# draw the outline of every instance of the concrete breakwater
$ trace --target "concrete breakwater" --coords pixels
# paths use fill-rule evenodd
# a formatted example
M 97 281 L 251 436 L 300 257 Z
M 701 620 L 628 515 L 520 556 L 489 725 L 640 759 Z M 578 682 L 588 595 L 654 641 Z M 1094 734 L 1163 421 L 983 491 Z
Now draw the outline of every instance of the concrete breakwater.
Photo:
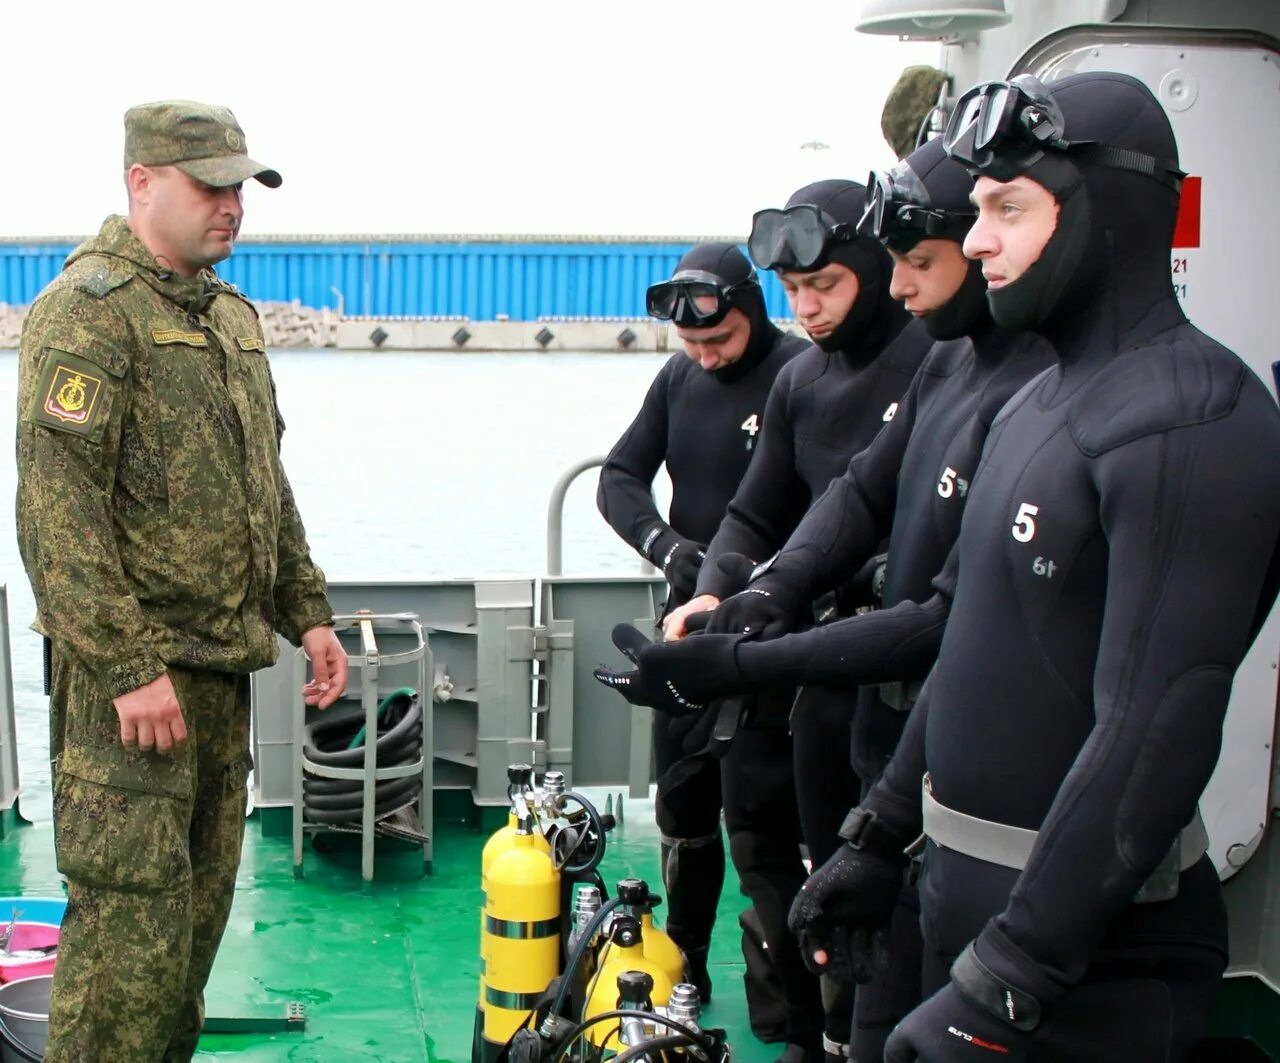
M 664 352 L 679 347 L 673 330 L 664 324 L 647 319 L 595 319 L 527 321 L 471 321 L 463 319 L 373 318 L 343 318 L 333 310 L 304 307 L 300 303 L 255 302 L 268 348 L 336 348 L 350 350 L 522 351 L 611 351 Z M 17 349 L 27 308 L 0 304 L 0 349 Z
M 546 318 L 533 321 L 492 320 L 474 321 L 463 318 L 344 317 L 330 309 L 314 309 L 295 302 L 255 302 L 268 348 L 334 348 L 346 350 L 554 352 L 558 351 L 663 353 L 680 349 L 680 342 L 671 325 L 646 318 Z M 0 349 L 16 349 L 27 308 L 0 304 Z M 791 321 L 779 321 L 781 328 L 794 327 Z
M 0 349 L 10 349 L 17 348 L 22 325 L 26 312 L 27 307 L 13 307 L 0 303 Z
M 339 315 L 333 310 L 304 307 L 300 303 L 256 302 L 266 343 L 269 347 L 318 348 L 335 346 Z M 23 322 L 28 308 L 0 304 L 0 349 L 12 349 L 18 347 Z

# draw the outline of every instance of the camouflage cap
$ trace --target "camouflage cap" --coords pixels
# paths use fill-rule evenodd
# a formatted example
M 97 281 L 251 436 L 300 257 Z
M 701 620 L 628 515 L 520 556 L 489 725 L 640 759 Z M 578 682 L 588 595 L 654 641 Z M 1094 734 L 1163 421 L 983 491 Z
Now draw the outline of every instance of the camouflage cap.
M 901 160 L 917 147 L 916 141 L 925 119 L 937 104 L 941 87 L 949 81 L 946 73 L 929 66 L 908 66 L 902 72 L 885 101 L 881 119 L 881 128 L 886 140 Z
M 281 186 L 282 178 L 278 172 L 248 157 L 243 130 L 229 109 L 197 102 L 176 100 L 147 103 L 130 108 L 125 115 L 125 169 L 136 163 L 151 166 L 174 165 L 198 180 L 214 187 L 230 186 L 254 177 L 270 188 Z

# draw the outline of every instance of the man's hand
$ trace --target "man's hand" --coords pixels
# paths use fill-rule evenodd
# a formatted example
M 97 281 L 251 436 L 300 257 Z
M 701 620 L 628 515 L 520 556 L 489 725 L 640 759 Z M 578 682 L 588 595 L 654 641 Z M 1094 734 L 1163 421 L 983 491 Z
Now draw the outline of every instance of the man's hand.
M 684 637 L 688 632 L 687 628 L 688 618 L 695 613 L 713 611 L 721 601 L 713 595 L 705 594 L 696 597 L 667 615 L 663 622 L 664 640 L 668 642 L 676 641 Z
M 184 718 L 171 681 L 166 673 L 154 680 L 114 699 L 113 704 L 119 717 L 121 741 L 124 747 L 169 754 L 175 745 L 179 745 L 186 741 L 187 735 Z
M 319 625 L 308 630 L 302 637 L 302 646 L 312 663 L 313 679 L 303 686 L 304 703 L 322 710 L 327 708 L 345 693 L 348 676 L 348 658 L 333 628 L 327 625 Z

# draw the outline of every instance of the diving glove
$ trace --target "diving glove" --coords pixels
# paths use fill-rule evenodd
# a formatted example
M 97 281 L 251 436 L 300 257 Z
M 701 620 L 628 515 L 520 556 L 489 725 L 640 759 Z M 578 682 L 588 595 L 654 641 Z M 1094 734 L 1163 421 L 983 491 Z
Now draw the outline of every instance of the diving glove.
M 729 694 L 745 693 L 753 689 L 738 668 L 735 652 L 739 637 L 700 634 L 671 642 L 653 642 L 631 624 L 617 624 L 611 633 L 614 644 L 636 667 L 628 672 L 599 666 L 593 673 L 598 681 L 618 691 L 630 704 L 651 706 L 656 710 L 679 716 L 700 712 L 712 699 Z

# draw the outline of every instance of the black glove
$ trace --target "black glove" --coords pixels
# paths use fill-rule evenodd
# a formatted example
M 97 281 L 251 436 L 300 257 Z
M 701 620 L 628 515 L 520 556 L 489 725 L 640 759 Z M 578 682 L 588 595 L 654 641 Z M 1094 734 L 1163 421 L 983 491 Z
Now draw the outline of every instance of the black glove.
M 646 542 L 645 554 L 652 563 L 661 569 L 674 597 L 679 601 L 687 601 L 695 592 L 699 570 L 705 555 L 705 545 L 684 539 L 668 528 Z
M 637 666 L 635 670 L 622 671 L 601 667 L 592 672 L 598 681 L 618 691 L 632 704 L 649 706 L 677 717 L 699 712 L 714 698 L 727 694 L 744 693 L 753 689 L 737 666 L 735 648 L 741 638 L 701 634 L 670 642 L 653 642 L 631 624 L 617 624 L 611 636 L 616 647 Z
M 798 595 L 786 583 L 767 571 L 753 579 L 749 578 L 752 570 L 745 570 L 750 561 L 741 554 L 727 554 L 716 562 L 721 571 L 745 588 L 724 599 L 713 612 L 707 627 L 708 632 L 719 634 L 748 635 L 769 639 L 785 634 L 794 629 L 801 602 Z
M 1016 1063 L 1030 1059 L 1032 1032 L 1041 1020 L 1041 1004 L 1029 994 L 1000 979 L 980 961 L 971 942 L 952 967 L 952 981 L 907 1015 L 892 1032 L 885 1047 L 885 1063 L 964 1063 L 999 1059 L 1003 1063 Z
M 725 579 L 719 582 L 714 593 L 723 600 L 745 589 L 758 568 L 764 571 L 764 566 L 759 566 L 746 555 L 734 552 L 730 552 L 716 557 L 716 569 Z
M 903 886 L 907 858 L 903 851 L 906 843 L 892 836 L 875 815 L 860 808 L 853 809 L 840 833 L 851 838 L 806 880 L 791 906 L 787 923 L 799 941 L 804 962 L 815 974 L 825 974 L 845 983 L 866 983 L 881 964 L 877 958 L 877 934 L 887 927 Z M 819 964 L 813 956 L 818 949 L 827 953 L 827 963 Z

